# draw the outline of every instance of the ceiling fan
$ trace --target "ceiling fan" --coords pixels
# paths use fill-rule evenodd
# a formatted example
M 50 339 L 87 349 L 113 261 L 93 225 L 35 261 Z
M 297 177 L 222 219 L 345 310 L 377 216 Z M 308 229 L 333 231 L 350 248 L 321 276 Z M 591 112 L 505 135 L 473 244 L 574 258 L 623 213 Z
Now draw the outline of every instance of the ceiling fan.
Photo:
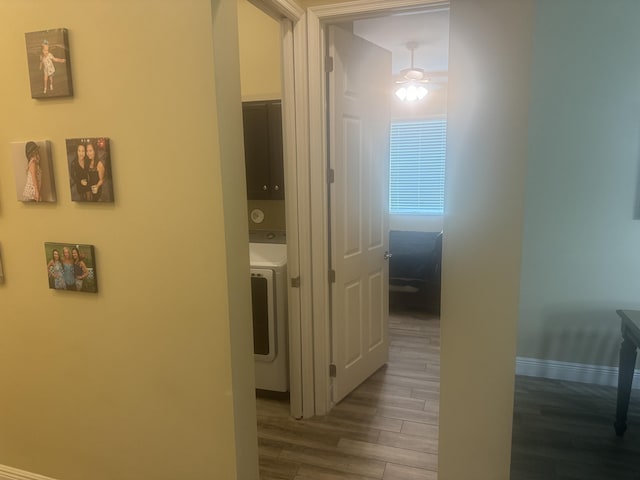
M 426 96 L 429 90 L 425 85 L 430 83 L 430 79 L 426 76 L 425 71 L 421 68 L 414 67 L 414 52 L 418 45 L 416 42 L 408 42 L 407 47 L 411 53 L 411 66 L 400 71 L 400 76 L 395 82 L 398 86 L 395 90 L 395 94 L 401 101 L 415 101 L 420 100 Z

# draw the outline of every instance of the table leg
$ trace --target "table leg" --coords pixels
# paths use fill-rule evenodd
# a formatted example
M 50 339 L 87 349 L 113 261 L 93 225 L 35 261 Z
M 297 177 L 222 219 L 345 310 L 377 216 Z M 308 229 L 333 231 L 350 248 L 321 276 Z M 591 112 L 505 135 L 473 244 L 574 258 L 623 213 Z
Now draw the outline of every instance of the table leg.
M 637 353 L 637 348 L 635 344 L 627 338 L 624 338 L 620 349 L 618 384 L 616 418 L 614 425 L 616 433 L 620 437 L 624 435 L 627 427 L 626 423 L 636 359 Z

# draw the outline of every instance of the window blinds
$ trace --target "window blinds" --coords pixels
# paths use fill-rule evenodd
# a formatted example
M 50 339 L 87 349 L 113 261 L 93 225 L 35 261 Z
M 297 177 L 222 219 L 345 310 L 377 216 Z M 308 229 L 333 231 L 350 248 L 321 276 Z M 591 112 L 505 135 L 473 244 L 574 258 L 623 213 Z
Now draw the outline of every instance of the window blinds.
M 391 122 L 390 149 L 390 183 L 389 194 L 391 214 L 405 214 L 442 215 L 444 210 L 444 187 L 446 144 L 446 119 Z

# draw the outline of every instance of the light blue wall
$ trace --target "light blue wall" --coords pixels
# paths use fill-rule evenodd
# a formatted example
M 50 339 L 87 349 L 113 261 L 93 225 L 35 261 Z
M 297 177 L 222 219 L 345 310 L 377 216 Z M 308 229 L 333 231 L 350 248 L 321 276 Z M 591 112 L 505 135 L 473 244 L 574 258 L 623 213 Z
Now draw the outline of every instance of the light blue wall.
M 640 221 L 637 212 L 640 178 L 640 0 L 539 0 L 536 4 L 536 20 L 531 90 L 529 135 L 530 143 L 526 186 L 518 349 L 518 356 L 602 365 L 616 365 L 620 338 L 616 308 L 640 308 Z

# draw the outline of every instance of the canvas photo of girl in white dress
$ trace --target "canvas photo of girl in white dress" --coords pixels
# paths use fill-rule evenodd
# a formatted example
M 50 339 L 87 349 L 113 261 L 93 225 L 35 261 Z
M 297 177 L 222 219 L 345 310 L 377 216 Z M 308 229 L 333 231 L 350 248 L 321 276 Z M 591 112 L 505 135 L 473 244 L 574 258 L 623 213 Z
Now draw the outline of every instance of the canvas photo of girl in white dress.
M 13 142 L 11 146 L 17 197 L 18 201 L 38 203 L 45 202 L 56 202 L 56 197 L 51 158 L 51 143 L 47 140 L 34 141 L 30 140 L 25 142 Z
M 68 33 L 65 28 L 26 33 L 25 36 L 26 42 L 29 78 L 32 98 L 40 98 L 70 96 L 73 94 L 68 39 Z

